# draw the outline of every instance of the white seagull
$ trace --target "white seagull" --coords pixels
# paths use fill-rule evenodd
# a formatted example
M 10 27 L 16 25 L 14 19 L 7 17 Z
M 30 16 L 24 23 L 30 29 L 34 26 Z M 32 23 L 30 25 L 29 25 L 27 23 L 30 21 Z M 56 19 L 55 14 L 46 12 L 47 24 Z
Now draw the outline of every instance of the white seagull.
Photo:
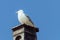
M 25 15 L 23 10 L 20 10 L 16 12 L 18 15 L 18 21 L 22 24 L 24 24 L 34 27 L 34 25 L 29 16 Z

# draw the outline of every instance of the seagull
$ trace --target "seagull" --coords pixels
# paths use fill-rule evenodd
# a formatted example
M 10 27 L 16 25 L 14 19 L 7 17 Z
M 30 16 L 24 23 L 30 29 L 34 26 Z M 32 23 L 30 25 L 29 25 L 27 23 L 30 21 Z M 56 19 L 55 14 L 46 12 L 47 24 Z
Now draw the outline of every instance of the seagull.
M 25 14 L 23 10 L 19 10 L 16 12 L 18 15 L 18 21 L 22 24 L 24 24 L 34 27 L 34 24 L 31 20 L 29 16 Z

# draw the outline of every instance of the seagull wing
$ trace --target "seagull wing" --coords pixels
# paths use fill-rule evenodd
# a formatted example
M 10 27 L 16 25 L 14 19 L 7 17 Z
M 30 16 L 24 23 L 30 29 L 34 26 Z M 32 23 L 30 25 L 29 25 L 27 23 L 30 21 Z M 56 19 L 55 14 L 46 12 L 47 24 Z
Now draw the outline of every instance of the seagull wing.
M 34 24 L 30 18 L 30 17 L 26 15 L 29 21 L 34 25 Z

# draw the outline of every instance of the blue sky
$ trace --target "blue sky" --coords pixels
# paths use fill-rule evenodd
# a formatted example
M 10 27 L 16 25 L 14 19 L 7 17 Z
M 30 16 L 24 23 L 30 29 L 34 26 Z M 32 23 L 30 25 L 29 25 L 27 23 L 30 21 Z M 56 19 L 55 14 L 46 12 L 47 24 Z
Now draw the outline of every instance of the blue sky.
M 60 40 L 60 0 L 0 0 L 0 40 L 13 40 L 12 32 L 11 28 L 19 24 L 17 17 L 16 11 L 20 9 L 23 9 L 25 12 L 25 14 L 29 15 L 32 20 L 39 29 L 40 30 L 37 34 L 37 36 L 38 40 Z

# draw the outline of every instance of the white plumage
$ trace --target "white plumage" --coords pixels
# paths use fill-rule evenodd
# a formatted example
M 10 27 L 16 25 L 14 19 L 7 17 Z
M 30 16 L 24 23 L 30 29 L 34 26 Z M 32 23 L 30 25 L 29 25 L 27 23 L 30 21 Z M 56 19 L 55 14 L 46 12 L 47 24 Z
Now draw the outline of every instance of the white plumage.
M 30 16 L 25 15 L 23 10 L 19 10 L 18 12 L 17 10 L 18 17 L 18 21 L 22 24 L 24 24 L 34 27 L 34 25 L 30 18 L 28 17 Z

